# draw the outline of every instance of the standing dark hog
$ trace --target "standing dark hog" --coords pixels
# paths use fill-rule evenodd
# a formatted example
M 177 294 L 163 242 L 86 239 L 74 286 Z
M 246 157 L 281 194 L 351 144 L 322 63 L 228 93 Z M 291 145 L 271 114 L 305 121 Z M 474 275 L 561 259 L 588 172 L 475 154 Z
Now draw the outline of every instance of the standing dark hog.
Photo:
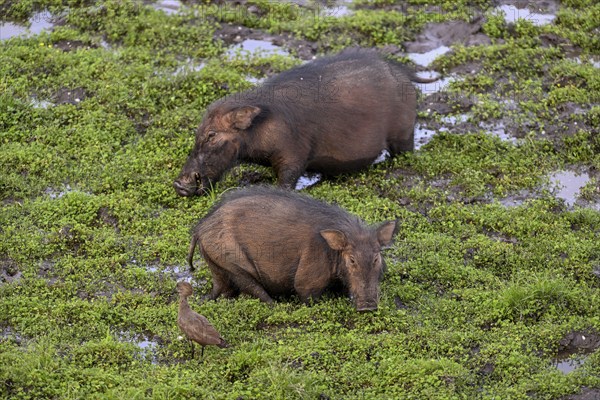
M 331 175 L 355 170 L 369 166 L 385 148 L 392 156 L 402 151 L 412 151 L 414 147 L 414 126 L 416 118 L 416 93 L 412 82 L 427 83 L 436 79 L 419 79 L 403 65 L 384 58 L 374 50 L 351 49 L 334 56 L 319 59 L 284 72 L 267 80 L 259 87 L 220 99 L 209 106 L 201 124 L 197 129 L 195 145 L 174 185 L 176 192 L 182 196 L 202 194 L 228 170 L 242 160 L 273 166 L 280 187 L 293 188 L 299 178 L 306 170 Z
M 212 274 L 213 286 L 209 299 L 215 299 L 219 296 L 232 297 L 241 292 L 252 295 L 267 303 L 273 302 L 272 296 L 285 295 L 297 293 L 302 300 L 317 299 L 328 287 L 341 283 L 353 299 L 358 311 L 376 310 L 378 305 L 379 285 L 386 267 L 380 250 L 391 243 L 396 230 L 396 221 L 387 221 L 376 227 L 369 227 L 357 217 L 350 214 L 339 208 L 290 191 L 272 188 L 252 187 L 231 192 L 198 223 L 194 230 L 188 256 L 188 263 L 193 271 L 193 254 L 197 245 Z

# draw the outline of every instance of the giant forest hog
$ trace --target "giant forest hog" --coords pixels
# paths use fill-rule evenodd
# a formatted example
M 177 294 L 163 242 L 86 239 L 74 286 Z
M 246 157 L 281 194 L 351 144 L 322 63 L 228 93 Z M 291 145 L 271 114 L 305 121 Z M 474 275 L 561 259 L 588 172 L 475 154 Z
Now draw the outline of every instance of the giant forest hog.
M 233 297 L 242 291 L 270 304 L 273 296 L 296 294 L 304 301 L 318 298 L 329 287 L 341 283 L 353 300 L 358 311 L 376 310 L 378 304 L 379 284 L 386 266 L 381 254 L 382 248 L 391 244 L 396 228 L 396 221 L 387 221 L 375 227 L 368 226 L 358 218 L 339 208 L 291 191 L 273 188 L 252 187 L 227 193 L 224 197 L 195 227 L 188 257 L 188 263 L 193 271 L 193 255 L 197 245 L 212 274 L 213 288 L 209 298 L 214 299 L 220 296 Z
M 176 192 L 182 196 L 202 194 L 228 170 L 239 162 L 244 161 L 273 166 L 279 185 L 292 189 L 304 171 L 319 172 L 329 176 L 369 166 L 385 149 L 392 155 L 405 151 L 412 151 L 414 147 L 414 128 L 416 117 L 416 93 L 412 82 L 430 82 L 434 79 L 419 79 L 403 65 L 385 58 L 374 50 L 350 49 L 337 55 L 324 57 L 281 73 L 267 80 L 257 88 L 228 96 L 212 103 L 208 108 L 196 133 L 195 145 L 174 185 Z

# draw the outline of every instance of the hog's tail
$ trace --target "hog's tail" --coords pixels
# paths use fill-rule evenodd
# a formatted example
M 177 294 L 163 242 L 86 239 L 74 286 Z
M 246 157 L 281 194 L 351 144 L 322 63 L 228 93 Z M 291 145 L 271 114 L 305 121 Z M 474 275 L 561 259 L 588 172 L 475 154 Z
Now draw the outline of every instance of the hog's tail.
M 198 236 L 199 235 L 195 234 L 192 237 L 192 241 L 191 241 L 188 253 L 187 260 L 191 271 L 194 271 L 193 260 L 195 248 L 197 244 L 198 240 Z

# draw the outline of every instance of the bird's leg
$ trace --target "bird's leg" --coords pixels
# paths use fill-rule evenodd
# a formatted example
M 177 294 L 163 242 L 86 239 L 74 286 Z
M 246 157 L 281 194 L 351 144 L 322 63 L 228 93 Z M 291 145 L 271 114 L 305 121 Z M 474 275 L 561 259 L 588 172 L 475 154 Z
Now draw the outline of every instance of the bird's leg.
M 201 346 L 202 350 L 201 351 L 201 359 L 203 359 L 203 354 L 205 346 Z
M 188 339 L 189 345 L 190 343 L 191 351 L 191 359 L 195 358 L 194 357 L 194 344 L 192 340 L 190 339 Z

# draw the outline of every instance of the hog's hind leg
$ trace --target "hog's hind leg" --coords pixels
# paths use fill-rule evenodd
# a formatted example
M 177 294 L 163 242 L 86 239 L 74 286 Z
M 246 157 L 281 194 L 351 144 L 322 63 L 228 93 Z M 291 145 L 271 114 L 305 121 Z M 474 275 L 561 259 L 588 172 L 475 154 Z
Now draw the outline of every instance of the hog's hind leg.
M 273 300 L 258 281 L 247 272 L 243 268 L 239 267 L 235 274 L 232 274 L 231 278 L 236 285 L 241 291 L 251 295 L 261 300 L 262 301 L 270 304 L 274 302 Z
M 206 258 L 207 263 L 211 272 L 213 280 L 213 287 L 211 293 L 207 297 L 208 300 L 214 300 L 221 295 L 226 298 L 234 297 L 239 293 L 239 289 L 235 285 L 230 278 L 229 273 L 221 268 L 211 260 L 208 258 Z

